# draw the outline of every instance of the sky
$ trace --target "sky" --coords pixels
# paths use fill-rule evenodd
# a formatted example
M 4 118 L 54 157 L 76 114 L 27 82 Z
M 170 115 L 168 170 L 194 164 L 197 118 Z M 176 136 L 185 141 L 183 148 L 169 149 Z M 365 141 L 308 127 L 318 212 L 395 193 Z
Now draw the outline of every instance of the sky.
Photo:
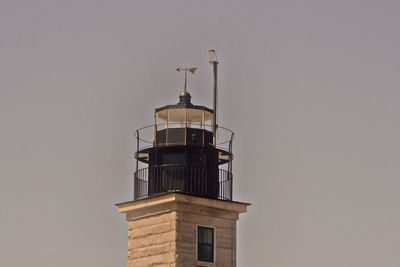
M 233 172 L 234 176 L 234 200 L 253 203 L 238 221 L 238 267 L 400 267 L 400 125 L 399 121 L 400 107 L 400 2 L 393 0 L 313 0 L 215 1 L 73 0 L 68 1 L 46 0 L 0 0 L 0 266 L 9 267 L 113 267 L 126 265 L 127 243 L 127 223 L 114 204 L 132 200 L 135 144 L 133 130 L 153 123 L 154 109 L 167 104 L 175 104 L 183 87 L 183 75 L 174 71 L 178 67 L 199 67 L 194 77 L 189 75 L 188 87 L 193 103 L 212 107 L 212 69 L 208 62 L 208 49 L 217 49 L 219 63 L 219 124 L 235 131 Z

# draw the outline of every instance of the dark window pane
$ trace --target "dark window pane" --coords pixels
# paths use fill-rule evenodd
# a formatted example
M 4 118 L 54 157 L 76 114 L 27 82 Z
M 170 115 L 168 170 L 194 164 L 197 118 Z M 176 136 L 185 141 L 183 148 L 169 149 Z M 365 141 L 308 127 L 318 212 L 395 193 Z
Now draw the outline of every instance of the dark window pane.
M 171 129 L 168 129 L 167 145 L 183 145 L 185 144 L 186 128 L 175 128 Z
M 166 143 L 166 133 L 167 131 L 168 130 L 165 129 L 157 131 L 156 136 L 156 144 L 159 145 L 165 145 Z
M 186 163 L 187 154 L 184 152 L 170 152 L 168 153 L 164 153 L 163 156 L 163 164 L 166 165 L 185 165 Z
M 198 229 L 198 259 L 199 261 L 212 262 L 214 261 L 214 229 L 212 228 L 205 227 L 199 226 Z

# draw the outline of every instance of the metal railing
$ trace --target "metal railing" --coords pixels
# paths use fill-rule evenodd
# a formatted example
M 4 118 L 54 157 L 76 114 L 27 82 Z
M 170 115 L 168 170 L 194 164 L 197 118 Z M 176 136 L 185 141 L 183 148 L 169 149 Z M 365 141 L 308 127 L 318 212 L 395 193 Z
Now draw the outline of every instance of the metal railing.
M 143 168 L 136 171 L 134 178 L 134 196 L 135 200 L 148 198 L 157 194 L 168 192 L 178 192 L 207 197 L 225 200 L 232 200 L 232 173 L 223 169 L 218 169 L 214 175 L 207 174 L 207 170 L 205 168 L 192 166 L 178 166 L 174 165 L 170 166 L 160 166 Z
M 134 136 L 137 141 L 137 151 L 147 148 L 155 146 L 155 135 L 158 129 L 159 130 L 160 124 L 156 125 L 149 125 L 138 129 L 134 132 Z M 216 142 L 215 147 L 224 150 L 229 151 L 232 145 L 232 142 L 234 138 L 234 132 L 226 128 L 221 126 L 217 126 L 216 131 Z M 203 128 L 193 128 L 194 129 L 202 129 L 206 131 L 208 130 L 204 127 L 213 127 L 210 125 L 204 125 L 203 124 Z M 170 127 L 171 129 L 182 128 L 192 128 L 188 127 L 183 126 L 181 127 Z M 178 126 L 178 123 L 170 123 L 170 125 Z M 167 124 L 161 124 L 164 126 Z

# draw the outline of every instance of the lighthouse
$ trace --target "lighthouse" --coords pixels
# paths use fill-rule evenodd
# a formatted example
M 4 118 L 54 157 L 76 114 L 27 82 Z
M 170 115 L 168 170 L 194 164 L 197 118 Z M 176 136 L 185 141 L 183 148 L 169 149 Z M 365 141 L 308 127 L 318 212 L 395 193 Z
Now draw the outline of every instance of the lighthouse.
M 155 109 L 153 124 L 136 130 L 135 135 L 137 146 L 135 154 L 136 166 L 134 177 L 134 195 L 132 201 L 117 204 L 119 212 L 125 214 L 128 225 L 128 244 L 127 267 L 161 266 L 180 267 L 202 266 L 229 267 L 236 266 L 236 224 L 240 213 L 245 213 L 249 204 L 233 200 L 233 175 L 232 171 L 233 151 L 233 132 L 217 124 L 217 72 L 218 62 L 214 50 L 209 50 L 209 61 L 213 67 L 214 80 L 213 93 L 213 108 L 194 104 L 187 88 L 187 72 L 194 74 L 196 68 L 178 68 L 185 76 L 184 89 L 180 94 L 177 103 L 160 107 Z

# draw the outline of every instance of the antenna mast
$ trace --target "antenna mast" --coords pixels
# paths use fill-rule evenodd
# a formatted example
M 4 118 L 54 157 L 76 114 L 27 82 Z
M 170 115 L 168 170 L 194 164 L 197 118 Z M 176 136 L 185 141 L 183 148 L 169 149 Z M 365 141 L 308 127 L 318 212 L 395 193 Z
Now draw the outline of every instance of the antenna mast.
M 214 84 L 213 93 L 213 145 L 216 146 L 216 131 L 218 126 L 217 121 L 217 67 L 219 62 L 217 60 L 216 51 L 214 50 L 209 50 L 209 63 L 213 65 Z

